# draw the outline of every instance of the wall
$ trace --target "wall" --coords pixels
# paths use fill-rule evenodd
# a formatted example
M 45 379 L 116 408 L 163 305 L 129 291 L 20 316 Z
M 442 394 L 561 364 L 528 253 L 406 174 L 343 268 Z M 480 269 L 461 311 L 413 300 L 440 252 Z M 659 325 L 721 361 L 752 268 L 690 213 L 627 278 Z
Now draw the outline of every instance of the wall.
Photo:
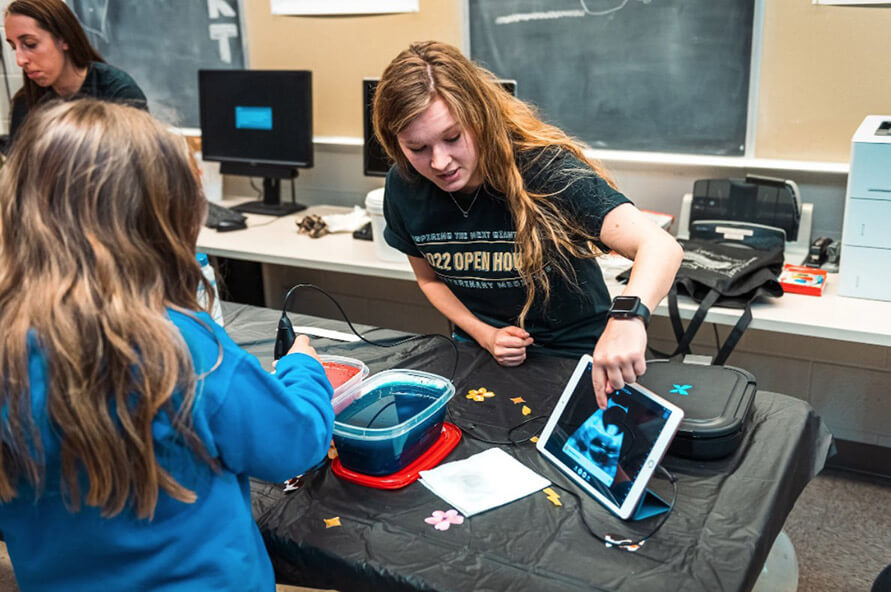
M 283 68 L 307 68 L 314 72 L 314 123 L 316 136 L 362 136 L 362 114 L 361 79 L 379 76 L 391 59 L 413 40 L 437 39 L 460 46 L 462 42 L 462 3 L 456 0 L 420 0 L 420 12 L 386 15 L 332 17 L 272 16 L 268 0 L 252 0 L 244 3 L 250 67 L 260 69 Z
M 891 6 L 839 6 L 815 5 L 809 0 L 764 0 L 766 5 L 756 139 L 756 156 L 763 158 L 781 158 L 846 162 L 850 155 L 850 138 L 867 114 L 891 114 L 891 78 L 888 66 L 889 45 L 888 32 L 891 28 Z

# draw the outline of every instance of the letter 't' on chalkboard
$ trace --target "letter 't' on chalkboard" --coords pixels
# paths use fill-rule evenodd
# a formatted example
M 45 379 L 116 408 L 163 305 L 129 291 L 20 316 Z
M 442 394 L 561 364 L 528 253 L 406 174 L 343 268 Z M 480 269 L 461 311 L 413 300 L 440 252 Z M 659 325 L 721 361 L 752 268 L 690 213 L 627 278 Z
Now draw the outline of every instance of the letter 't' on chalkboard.
M 744 154 L 754 11 L 754 0 L 560 0 L 545 2 L 530 0 L 469 0 L 471 56 L 499 76 L 517 79 L 523 99 L 538 105 L 544 119 L 557 125 L 595 148 L 722 155 Z
M 150 111 L 161 120 L 180 127 L 199 127 L 198 96 L 198 69 L 240 68 L 246 67 L 238 0 L 69 0 L 69 4 L 77 16 L 95 47 L 109 63 L 124 70 L 134 78 L 147 96 Z

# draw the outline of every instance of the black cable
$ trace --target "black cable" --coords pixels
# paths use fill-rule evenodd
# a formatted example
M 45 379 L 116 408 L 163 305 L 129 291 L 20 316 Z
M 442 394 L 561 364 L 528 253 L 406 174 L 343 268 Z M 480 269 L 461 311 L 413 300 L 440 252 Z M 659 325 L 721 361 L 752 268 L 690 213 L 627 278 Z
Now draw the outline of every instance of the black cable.
M 265 222 L 260 223 L 256 223 L 252 221 L 249 228 L 256 228 L 270 225 L 279 221 L 283 218 L 280 217 L 271 217 L 271 219 Z
M 249 177 L 249 181 L 250 185 L 257 193 L 257 198 L 262 201 L 264 197 L 263 190 L 259 188 L 255 185 L 254 179 L 253 177 Z
M 264 190 L 263 190 L 256 186 L 255 182 L 253 177 L 249 177 L 249 183 L 253 190 L 257 192 L 257 196 L 260 201 L 264 201 Z M 296 201 L 295 178 L 291 176 L 290 180 L 291 194 L 291 203 L 297 203 Z
M 654 348 L 647 342 L 646 349 L 648 354 L 651 358 L 664 359 L 670 359 L 676 354 L 673 352 L 669 353 L 660 351 Z
M 717 323 L 712 323 L 713 331 L 714 332 L 716 352 L 720 352 L 721 350 L 721 344 L 717 326 Z
M 464 434 L 473 439 L 481 442 L 494 445 L 514 446 L 528 441 L 529 437 L 525 436 L 521 439 L 515 439 L 510 436 L 514 431 L 534 421 L 549 418 L 545 415 L 539 415 L 528 418 L 522 422 L 513 426 L 507 430 L 507 436 L 508 440 L 500 441 L 487 439 L 477 435 L 474 431 L 475 426 L 473 423 L 468 427 L 458 424 L 451 415 L 451 409 L 447 407 L 447 413 L 449 416 L 449 421 L 461 430 Z
M 299 288 L 310 288 L 324 295 L 333 303 L 352 332 L 361 340 L 371 345 L 382 347 L 394 347 L 402 345 L 411 341 L 426 338 L 438 338 L 446 340 L 452 347 L 455 352 L 453 369 L 449 381 L 453 380 L 457 370 L 459 359 L 459 354 L 457 346 L 454 341 L 445 335 L 437 334 L 426 334 L 410 336 L 393 343 L 384 343 L 368 339 L 360 333 L 353 325 L 342 307 L 337 300 L 323 289 L 313 284 L 296 284 L 289 289 L 285 296 L 279 328 L 281 333 L 283 321 L 290 326 L 290 322 L 287 317 L 288 305 L 293 292 Z M 293 341 L 284 348 L 285 353 L 290 347 Z M 284 344 L 277 344 L 279 352 Z M 293 337 L 293 328 L 290 333 Z M 279 334 L 276 341 L 280 339 Z
M 665 468 L 660 464 L 656 469 L 662 472 L 672 485 L 673 493 L 668 509 L 662 514 L 659 520 L 650 532 L 632 542 L 625 542 L 631 537 L 621 537 L 607 533 L 603 537 L 596 533 L 587 522 L 582 506 L 581 498 L 576 492 L 554 483 L 553 486 L 567 493 L 576 499 L 579 509 L 579 514 L 583 525 L 590 535 L 608 547 L 614 547 L 633 552 L 637 550 L 659 531 L 673 511 L 677 497 L 677 479 Z
M 375 414 L 371 419 L 366 425 L 365 428 L 370 428 L 374 422 L 380 415 L 383 411 L 392 406 L 396 404 L 395 398 L 394 400 L 389 402 L 378 410 Z

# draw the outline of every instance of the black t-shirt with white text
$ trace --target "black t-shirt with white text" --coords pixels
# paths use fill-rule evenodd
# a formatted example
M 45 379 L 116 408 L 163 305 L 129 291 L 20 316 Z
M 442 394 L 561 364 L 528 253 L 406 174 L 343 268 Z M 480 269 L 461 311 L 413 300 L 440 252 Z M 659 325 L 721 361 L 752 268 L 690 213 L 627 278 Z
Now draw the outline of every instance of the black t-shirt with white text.
M 86 76 L 79 90 L 72 98 L 90 97 L 115 102 L 123 103 L 144 110 L 148 110 L 146 96 L 131 76 L 122 70 L 103 62 L 91 62 L 87 71 Z M 9 138 L 13 140 L 30 110 L 22 94 L 18 94 L 13 98 Z M 51 87 L 43 96 L 38 104 L 60 98 Z
M 483 321 L 497 327 L 515 325 L 526 298 L 525 286 L 515 267 L 516 230 L 504 195 L 484 185 L 474 203 L 472 195 L 446 193 L 424 177 L 407 181 L 394 167 L 387 176 L 384 203 L 386 223 L 385 238 L 391 246 L 410 256 L 425 258 L 438 277 L 470 311 Z M 591 352 L 605 325 L 610 298 L 599 267 L 594 259 L 571 260 L 574 277 L 570 282 L 554 269 L 550 271 L 551 296 L 547 304 L 539 294 L 526 318 L 525 327 L 534 338 L 536 347 L 543 347 L 547 353 L 578 355 Z M 558 201 L 562 212 L 594 236 L 598 236 L 605 215 L 629 199 L 611 187 L 586 164 L 567 152 L 550 147 L 517 159 L 528 192 L 553 195 L 550 199 Z M 466 211 L 471 208 L 466 218 L 453 199 Z

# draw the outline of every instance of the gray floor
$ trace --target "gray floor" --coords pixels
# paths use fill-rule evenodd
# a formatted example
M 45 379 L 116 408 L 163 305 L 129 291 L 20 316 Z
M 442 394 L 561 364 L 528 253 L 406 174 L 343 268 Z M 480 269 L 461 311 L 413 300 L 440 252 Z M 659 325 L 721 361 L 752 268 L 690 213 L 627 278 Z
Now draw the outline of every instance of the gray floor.
M 845 472 L 826 470 L 807 486 L 787 520 L 784 528 L 794 544 L 799 564 L 799 592 L 848 591 L 869 591 L 874 580 L 880 571 L 891 562 L 891 479 L 861 476 Z
M 794 543 L 799 565 L 799 592 L 869 591 L 876 576 L 891 560 L 891 479 L 862 476 L 845 472 L 826 470 L 808 485 L 788 518 L 784 529 Z M 14 592 L 18 590 L 4 545 L 0 544 L 0 592 Z M 279 592 L 303 590 L 299 588 L 280 587 Z

